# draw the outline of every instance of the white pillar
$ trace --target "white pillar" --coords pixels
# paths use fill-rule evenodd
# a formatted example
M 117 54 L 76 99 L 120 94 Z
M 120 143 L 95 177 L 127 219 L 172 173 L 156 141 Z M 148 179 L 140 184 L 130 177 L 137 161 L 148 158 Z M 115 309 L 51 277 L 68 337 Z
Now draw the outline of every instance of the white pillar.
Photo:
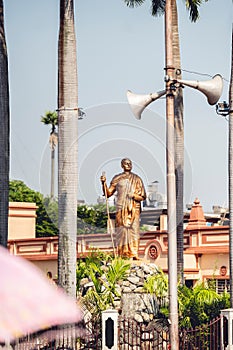
M 118 312 L 115 310 L 110 309 L 102 312 L 102 350 L 109 350 L 109 349 L 113 350 L 117 350 L 118 348 Z
M 225 350 L 223 349 L 229 350 L 233 350 L 233 310 L 232 308 L 230 309 L 221 310 L 221 315 L 223 316 L 221 320 L 221 350 Z M 226 318 L 228 321 L 228 328 L 227 332 L 228 336 L 228 344 L 226 348 L 224 346 L 224 341 L 223 343 L 224 337 L 223 338 L 224 333 L 223 322 L 223 317 L 227 317 Z

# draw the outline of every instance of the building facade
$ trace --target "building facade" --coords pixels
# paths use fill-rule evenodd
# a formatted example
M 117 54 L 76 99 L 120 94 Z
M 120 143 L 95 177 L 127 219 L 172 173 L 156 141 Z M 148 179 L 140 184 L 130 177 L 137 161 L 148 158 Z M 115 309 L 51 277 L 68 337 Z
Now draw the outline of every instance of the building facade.
M 187 224 L 184 230 L 184 271 L 185 283 L 189 286 L 194 285 L 197 281 L 212 280 L 216 285 L 216 290 L 221 291 L 228 289 L 229 279 L 229 226 L 207 222 L 200 203 L 197 198 L 192 205 Z M 56 279 L 57 271 L 58 237 L 53 237 L 35 238 L 36 205 L 32 203 L 9 203 L 9 232 L 8 249 L 12 254 L 21 256 L 30 261 L 38 267 L 46 274 L 51 271 L 54 279 Z M 160 220 L 160 227 L 150 231 L 141 232 L 140 237 L 139 256 L 142 261 L 148 263 L 154 263 L 165 272 L 168 272 L 168 240 L 166 226 L 166 214 L 161 213 Z M 91 250 L 96 249 L 109 253 L 113 253 L 113 242 L 115 245 L 115 236 L 111 237 L 108 233 L 102 234 L 96 233 L 96 234 L 77 235 L 77 258 L 84 258 Z

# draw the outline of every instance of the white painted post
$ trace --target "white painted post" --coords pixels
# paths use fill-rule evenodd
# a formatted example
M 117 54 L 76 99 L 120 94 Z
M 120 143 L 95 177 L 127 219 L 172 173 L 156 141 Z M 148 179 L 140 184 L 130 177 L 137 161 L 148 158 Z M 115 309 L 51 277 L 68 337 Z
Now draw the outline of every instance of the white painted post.
M 232 308 L 230 309 L 221 310 L 221 315 L 223 316 L 221 320 L 221 350 L 233 350 L 233 310 Z M 224 336 L 223 321 L 223 317 L 227 317 L 226 318 L 228 321 L 228 333 L 227 331 L 228 337 L 228 344 L 226 348 L 225 349 L 224 344 L 223 340 L 224 340 L 223 334 Z
M 110 309 L 102 312 L 102 350 L 109 350 L 109 349 L 113 350 L 117 350 L 118 348 L 118 313 L 116 310 Z

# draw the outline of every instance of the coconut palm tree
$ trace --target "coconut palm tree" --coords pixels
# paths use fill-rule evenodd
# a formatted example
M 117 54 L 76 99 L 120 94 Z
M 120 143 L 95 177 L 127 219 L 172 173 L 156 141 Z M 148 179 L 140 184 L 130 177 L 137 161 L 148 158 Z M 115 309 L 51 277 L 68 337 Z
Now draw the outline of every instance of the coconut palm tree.
M 0 245 L 7 247 L 8 233 L 8 214 L 9 172 L 9 113 L 9 93 L 8 70 L 8 61 L 6 41 L 5 37 L 4 22 L 4 7 L 3 0 L 0 0 L 0 77 L 1 75 L 0 84 L 0 118 L 1 122 L 0 135 Z
M 44 116 L 41 117 L 41 122 L 45 124 L 46 125 L 51 125 L 51 130 L 50 134 L 49 141 L 51 152 L 51 179 L 50 196 L 52 200 L 54 197 L 54 186 L 55 166 L 55 151 L 58 141 L 58 134 L 56 128 L 56 127 L 58 123 L 57 117 L 57 113 L 56 111 L 52 112 L 51 111 L 47 111 Z
M 74 7 L 73 0 L 60 0 L 60 22 L 58 52 L 58 215 L 59 237 L 58 260 L 58 281 L 60 286 L 64 288 L 69 295 L 76 297 L 76 247 L 77 225 L 77 144 L 78 98 L 76 42 L 74 18 Z
M 182 89 L 178 88 L 174 98 L 174 115 L 175 137 L 175 164 L 176 186 L 176 211 L 177 233 L 177 271 L 180 282 L 182 285 L 184 283 L 183 264 L 183 195 L 184 151 L 184 136 L 183 113 L 183 100 Z M 180 49 L 179 44 L 178 19 L 176 1 L 172 1 L 172 20 L 173 62 L 175 70 L 174 73 L 174 78 L 178 78 L 181 79 Z M 190 20 L 194 22 L 199 18 L 198 5 L 199 7 L 204 0 L 190 0 L 186 2 L 186 6 L 189 11 Z M 166 0 L 151 0 L 151 13 L 154 17 L 165 13 Z M 127 6 L 132 8 L 143 4 L 146 0 L 124 0 Z
M 174 117 L 175 139 L 175 166 L 176 188 L 176 214 L 177 236 L 177 270 L 178 278 L 182 286 L 184 283 L 184 275 L 183 271 L 184 267 L 183 248 L 184 247 L 183 240 L 183 215 L 184 211 L 183 206 L 183 197 L 184 167 L 184 133 L 183 110 L 183 95 L 182 88 L 178 88 L 174 97 Z M 181 70 L 180 47 L 179 42 L 178 19 L 176 1 L 172 1 L 172 13 L 173 29 L 172 33 L 173 55 L 173 61 L 175 69 L 175 74 L 174 78 L 181 78 Z

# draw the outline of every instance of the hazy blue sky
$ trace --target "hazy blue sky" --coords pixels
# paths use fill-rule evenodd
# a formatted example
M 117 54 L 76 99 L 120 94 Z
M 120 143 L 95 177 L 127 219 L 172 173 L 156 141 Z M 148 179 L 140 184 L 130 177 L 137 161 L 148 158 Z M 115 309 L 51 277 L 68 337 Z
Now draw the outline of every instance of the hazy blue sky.
M 75 5 L 75 15 L 77 39 L 78 65 L 79 105 L 86 111 L 86 116 L 79 124 L 79 198 L 93 204 L 101 193 L 99 178 L 102 171 L 106 171 L 108 183 L 115 173 L 120 172 L 120 158 L 127 156 L 132 159 L 134 166 L 133 170 L 141 175 L 146 186 L 155 180 L 159 181 L 159 192 L 166 192 L 165 143 L 165 98 L 152 102 L 139 121 L 134 118 L 127 103 L 126 92 L 129 89 L 136 93 L 149 93 L 164 89 L 164 17 L 154 18 L 150 15 L 150 1 L 135 9 L 128 9 L 122 0 L 76 0 Z M 59 0 L 5 0 L 5 24 L 9 61 L 11 117 L 11 179 L 22 179 L 28 186 L 45 194 L 49 194 L 50 168 L 48 139 L 50 130 L 40 122 L 40 117 L 48 110 L 55 110 L 57 106 L 57 50 L 59 22 Z M 202 93 L 190 88 L 184 88 L 185 155 L 185 193 L 184 203 L 194 202 L 195 196 L 199 198 L 205 210 L 211 210 L 212 205 L 228 206 L 227 177 L 228 121 L 215 113 L 215 106 L 208 105 L 206 98 Z M 232 0 L 211 0 L 200 8 L 200 20 L 196 23 L 190 23 L 184 0 L 177 0 L 178 6 L 182 70 L 183 80 L 208 80 L 218 72 L 224 79 L 224 88 L 221 100 L 228 100 L 231 56 Z

